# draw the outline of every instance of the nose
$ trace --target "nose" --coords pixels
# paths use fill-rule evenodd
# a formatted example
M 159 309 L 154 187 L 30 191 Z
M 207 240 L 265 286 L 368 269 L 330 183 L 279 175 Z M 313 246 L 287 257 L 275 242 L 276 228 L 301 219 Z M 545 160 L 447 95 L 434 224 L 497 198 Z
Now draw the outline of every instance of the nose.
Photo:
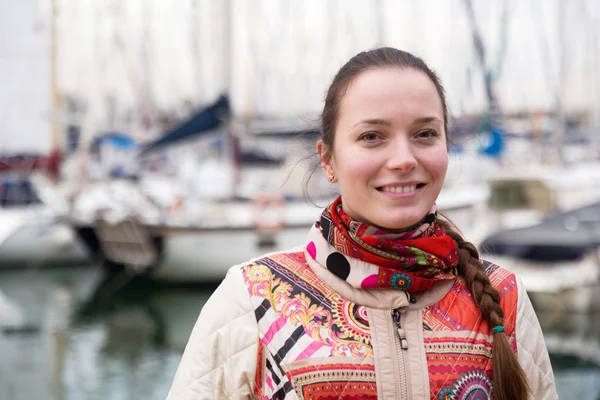
M 414 150 L 408 138 L 398 137 L 389 148 L 387 164 L 388 168 L 392 170 L 397 170 L 403 172 L 409 172 L 417 166 L 417 160 L 415 156 Z

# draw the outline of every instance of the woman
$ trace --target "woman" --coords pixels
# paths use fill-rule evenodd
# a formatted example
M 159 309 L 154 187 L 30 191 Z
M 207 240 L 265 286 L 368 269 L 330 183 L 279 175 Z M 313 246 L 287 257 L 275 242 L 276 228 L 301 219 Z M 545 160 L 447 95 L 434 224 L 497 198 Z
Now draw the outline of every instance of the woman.
M 296 399 L 492 399 L 512 399 L 556 399 L 553 374 L 537 318 L 519 280 L 507 270 L 480 260 L 476 249 L 436 213 L 435 202 L 442 187 L 448 163 L 448 115 L 445 95 L 439 79 L 418 57 L 389 47 L 356 54 L 337 74 L 328 91 L 322 116 L 322 136 L 317 145 L 323 171 L 331 182 L 339 183 L 341 196 L 324 210 L 301 248 L 274 254 L 234 267 L 204 307 L 187 346 L 168 398 L 172 400 L 229 398 Z

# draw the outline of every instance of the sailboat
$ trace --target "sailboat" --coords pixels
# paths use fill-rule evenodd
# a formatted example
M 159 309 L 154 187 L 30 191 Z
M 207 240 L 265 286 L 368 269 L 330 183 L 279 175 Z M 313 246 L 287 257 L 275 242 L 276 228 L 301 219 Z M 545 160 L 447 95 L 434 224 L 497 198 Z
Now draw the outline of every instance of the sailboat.
M 62 200 L 54 189 L 54 182 L 58 177 L 61 162 L 59 128 L 56 52 L 56 1 L 51 1 L 48 14 L 49 30 L 33 30 L 35 14 L 20 14 L 25 9 L 29 11 L 35 10 L 36 5 L 30 4 L 17 7 L 13 17 L 32 18 L 31 22 L 7 25 L 19 30 L 13 33 L 20 39 L 14 49 L 19 51 L 7 53 L 6 65 L 19 74 L 12 73 L 4 74 L 3 79 L 14 80 L 13 85 L 7 85 L 0 100 L 6 100 L 5 106 L 12 118 L 4 118 L 2 147 L 3 153 L 0 157 L 0 243 L 0 269 L 32 267 L 51 265 L 85 265 L 89 260 L 85 248 L 76 242 L 73 231 L 62 219 L 64 211 L 61 207 Z M 23 137 L 36 132 L 47 132 L 52 150 L 48 152 L 37 147 L 37 142 L 30 141 L 15 145 L 15 139 L 23 132 Z M 49 113 L 52 118 L 38 118 Z M 41 62 L 30 62 L 41 57 Z M 45 73 L 50 68 L 50 77 Z M 26 90 L 27 85 L 35 89 Z M 17 88 L 16 92 L 11 92 L 11 88 Z M 11 12 L 5 18 L 11 19 Z M 48 52 L 47 43 L 51 46 Z
M 60 141 L 58 136 L 58 99 L 56 59 L 56 29 L 55 22 L 56 2 L 52 1 L 46 15 L 50 29 L 33 29 L 37 5 L 27 1 L 5 16 L 6 20 L 20 18 L 18 23 L 6 25 L 15 30 L 15 46 L 9 46 L 5 64 L 11 72 L 3 74 L 2 79 L 14 81 L 9 85 L 1 85 L 4 89 L 0 95 L 0 105 L 8 110 L 7 117 L 3 119 L 0 164 L 0 244 L 0 270 L 11 268 L 30 268 L 52 265 L 84 265 L 89 261 L 85 249 L 77 243 L 73 232 L 62 219 L 61 199 L 57 197 L 53 187 L 61 165 Z M 35 133 L 45 134 L 44 139 L 50 138 L 50 149 L 44 149 L 44 140 L 35 141 Z M 39 58 L 39 62 L 30 62 Z
M 69 225 L 62 220 L 63 212 L 55 201 L 49 197 L 50 188 L 44 190 L 40 188 L 48 181 L 41 176 L 37 176 L 47 163 L 47 157 L 11 155 L 0 160 L 0 219 L 2 223 L 0 227 L 0 269 L 9 268 L 36 267 L 50 265 L 84 265 L 88 260 L 88 255 L 84 247 L 75 240 L 75 236 Z

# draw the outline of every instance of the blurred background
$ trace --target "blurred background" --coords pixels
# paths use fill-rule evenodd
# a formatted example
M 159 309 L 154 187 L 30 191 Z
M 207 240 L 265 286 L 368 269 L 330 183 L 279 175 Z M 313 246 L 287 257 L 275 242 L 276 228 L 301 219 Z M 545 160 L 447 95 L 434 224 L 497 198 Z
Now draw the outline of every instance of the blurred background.
M 337 195 L 337 187 L 328 184 L 319 170 L 309 178 L 316 161 L 314 146 L 325 91 L 338 68 L 357 52 L 386 44 L 419 55 L 442 77 L 452 114 L 450 168 L 437 206 L 478 246 L 484 257 L 520 274 L 542 324 L 561 399 L 600 399 L 600 37 L 600 4 L 595 0 L 303 0 L 0 0 L 0 376 L 0 399 L 164 399 L 192 328 L 203 305 L 230 266 L 268 252 L 300 246 L 321 208 Z

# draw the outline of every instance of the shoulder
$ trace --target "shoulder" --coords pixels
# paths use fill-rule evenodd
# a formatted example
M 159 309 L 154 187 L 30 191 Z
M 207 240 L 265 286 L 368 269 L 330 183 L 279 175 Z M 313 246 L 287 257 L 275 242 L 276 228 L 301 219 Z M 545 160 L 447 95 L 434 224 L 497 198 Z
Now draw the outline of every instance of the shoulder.
M 233 268 L 242 268 L 258 263 L 271 259 L 292 258 L 298 257 L 300 255 L 304 256 L 304 246 L 297 246 L 290 249 L 278 251 L 271 252 L 251 259 L 242 263 L 233 266 Z
M 256 269 L 257 266 L 270 267 L 277 265 L 281 267 L 285 267 L 291 263 L 296 264 L 306 264 L 304 253 L 304 246 L 298 246 L 287 250 L 272 252 L 263 255 L 234 266 L 229 270 L 239 270 L 245 276 L 249 270 Z
M 511 312 L 515 309 L 520 296 L 521 289 L 521 285 L 517 276 L 509 270 L 487 260 L 482 260 L 482 268 L 488 277 L 493 288 L 498 292 L 500 300 L 500 304 L 503 309 Z M 472 295 L 463 276 L 459 275 L 450 291 L 466 298 L 472 298 Z
M 487 260 L 482 260 L 482 264 L 485 271 L 489 278 L 492 285 L 498 292 L 500 296 L 500 300 L 502 307 L 506 310 L 514 310 L 522 296 L 526 295 L 522 287 L 522 285 L 517 275 L 509 270 L 494 263 Z
M 493 287 L 497 290 L 500 296 L 500 303 L 505 313 L 506 324 L 514 327 L 516 321 L 519 317 L 518 313 L 518 309 L 523 303 L 527 299 L 527 295 L 520 280 L 516 274 L 507 269 L 487 260 L 482 260 L 483 267 L 487 274 Z
M 304 254 L 304 248 L 301 246 L 287 250 L 268 253 L 263 255 L 233 266 L 230 268 L 222 284 L 226 286 L 230 289 L 236 291 L 236 296 L 247 298 L 249 296 L 251 304 L 260 301 L 263 295 L 275 286 L 277 281 L 284 280 L 294 275 L 301 274 L 308 268 Z
M 498 290 L 502 298 L 509 292 L 515 291 L 516 293 L 519 289 L 518 278 L 513 272 L 494 263 L 487 260 L 482 259 L 482 265 L 485 271 L 488 276 L 493 287 Z

